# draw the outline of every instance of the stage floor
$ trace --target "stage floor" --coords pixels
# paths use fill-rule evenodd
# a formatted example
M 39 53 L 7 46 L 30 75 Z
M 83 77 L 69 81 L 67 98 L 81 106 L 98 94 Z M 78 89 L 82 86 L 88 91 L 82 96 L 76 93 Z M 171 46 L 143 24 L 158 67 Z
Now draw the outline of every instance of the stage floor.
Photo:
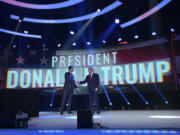
M 175 134 L 179 135 L 180 133 L 180 131 L 178 130 L 105 130 L 101 129 L 95 130 L 91 129 L 81 130 L 75 129 L 77 130 L 30 130 L 26 129 L 28 130 L 0 130 L 0 135 L 48 135 L 62 135 L 60 134 L 67 135 L 117 135 L 115 134 L 124 135 L 140 135 L 138 134 L 147 135 L 173 135 Z
M 137 111 L 130 110 L 126 111 L 102 111 L 101 114 L 95 114 L 93 118 L 93 123 L 99 123 L 101 127 L 97 127 L 95 128 L 113 129 L 180 129 L 180 110 L 154 110 L 150 111 L 152 110 Z M 65 111 L 64 115 L 60 115 L 60 113 L 58 112 L 40 112 L 40 113 L 39 117 L 33 118 L 31 118 L 28 124 L 28 129 L 33 130 L 45 130 L 52 129 L 50 130 L 69 129 L 76 129 L 77 127 L 77 114 L 75 111 L 74 114 L 67 114 Z

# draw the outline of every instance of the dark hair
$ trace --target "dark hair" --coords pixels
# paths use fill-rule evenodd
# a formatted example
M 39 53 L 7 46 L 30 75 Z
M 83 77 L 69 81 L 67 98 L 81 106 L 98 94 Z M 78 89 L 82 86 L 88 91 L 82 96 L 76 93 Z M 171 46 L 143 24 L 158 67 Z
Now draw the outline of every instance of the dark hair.
M 72 68 L 74 67 L 72 65 L 68 67 L 69 72 L 71 68 Z

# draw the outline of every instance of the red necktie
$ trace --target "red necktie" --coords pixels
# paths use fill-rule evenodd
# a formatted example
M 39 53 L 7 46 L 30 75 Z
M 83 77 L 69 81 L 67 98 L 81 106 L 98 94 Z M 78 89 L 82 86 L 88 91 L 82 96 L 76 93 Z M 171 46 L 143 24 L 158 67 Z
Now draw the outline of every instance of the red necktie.
M 90 73 L 89 77 L 90 81 L 92 79 L 92 75 Z

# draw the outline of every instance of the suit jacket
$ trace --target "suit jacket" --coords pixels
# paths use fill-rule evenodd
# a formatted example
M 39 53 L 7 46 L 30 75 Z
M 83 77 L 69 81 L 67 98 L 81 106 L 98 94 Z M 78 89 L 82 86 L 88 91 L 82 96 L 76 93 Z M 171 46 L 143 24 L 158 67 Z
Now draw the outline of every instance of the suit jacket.
M 87 75 L 84 81 L 80 81 L 80 84 L 88 83 L 88 89 L 89 91 L 94 90 L 96 89 L 94 88 L 98 88 L 99 90 L 100 82 L 99 75 L 97 73 L 93 73 L 91 80 L 90 79 L 89 75 Z
M 68 72 L 67 73 L 66 71 L 65 76 L 64 89 L 69 89 L 74 90 L 72 89 L 77 88 L 76 84 L 75 83 L 74 75 L 72 73 Z

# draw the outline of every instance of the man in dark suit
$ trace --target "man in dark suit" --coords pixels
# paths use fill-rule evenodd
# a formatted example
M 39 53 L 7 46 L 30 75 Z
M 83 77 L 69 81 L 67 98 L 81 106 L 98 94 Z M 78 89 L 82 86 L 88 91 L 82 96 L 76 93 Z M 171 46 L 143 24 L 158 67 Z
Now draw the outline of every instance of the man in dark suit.
M 68 112 L 69 114 L 73 114 L 71 111 L 71 105 L 73 93 L 74 88 L 75 88 L 79 91 L 80 89 L 76 86 L 74 76 L 72 73 L 74 70 L 73 66 L 69 66 L 68 69 L 69 71 L 65 73 L 65 80 L 63 94 L 63 98 L 61 103 L 60 114 L 63 115 L 64 105 L 65 107 L 66 100 L 67 98 L 68 104 Z
M 100 82 L 99 75 L 96 73 L 94 73 L 94 69 L 91 67 L 89 68 L 88 69 L 89 75 L 87 75 L 84 81 L 77 82 L 77 84 L 81 84 L 88 83 L 89 100 L 90 108 L 93 112 L 95 111 L 94 108 L 95 107 L 98 115 L 100 112 L 100 107 L 98 97 L 98 89 L 99 91 Z

